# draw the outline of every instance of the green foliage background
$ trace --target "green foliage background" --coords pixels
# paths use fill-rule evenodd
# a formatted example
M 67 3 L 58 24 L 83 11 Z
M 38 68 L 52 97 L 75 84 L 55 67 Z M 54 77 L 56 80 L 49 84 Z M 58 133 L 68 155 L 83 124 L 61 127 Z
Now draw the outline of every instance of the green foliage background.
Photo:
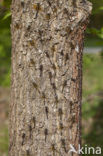
M 5 2 L 4 0 L 2 4 L 1 2 L 0 9 L 0 85 L 3 86 L 9 86 L 10 84 L 10 68 L 11 60 L 10 62 L 11 58 L 11 44 L 10 29 L 11 17 L 6 18 L 8 19 L 3 20 L 3 16 L 4 18 L 5 16 L 10 10 L 10 2 L 12 1 L 8 0 L 5 0 Z

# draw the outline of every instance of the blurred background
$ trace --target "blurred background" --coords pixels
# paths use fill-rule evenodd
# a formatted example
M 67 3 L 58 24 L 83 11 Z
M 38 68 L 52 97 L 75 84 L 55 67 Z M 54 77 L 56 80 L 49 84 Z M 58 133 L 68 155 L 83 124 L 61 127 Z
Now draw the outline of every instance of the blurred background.
M 90 19 L 90 24 L 89 24 L 86 32 L 85 43 L 84 53 L 83 60 L 83 92 L 82 113 L 82 141 L 85 147 L 85 143 L 86 145 L 95 147 L 99 146 L 103 149 L 103 0 L 90 0 L 93 4 L 93 8 L 92 15 Z M 11 63 L 11 47 L 10 26 L 11 19 L 10 6 L 11 0 L 0 0 L 0 156 L 7 156 L 8 150 L 8 107 L 10 100 L 10 83 Z M 102 156 L 103 156 L 103 150 L 101 155 Z

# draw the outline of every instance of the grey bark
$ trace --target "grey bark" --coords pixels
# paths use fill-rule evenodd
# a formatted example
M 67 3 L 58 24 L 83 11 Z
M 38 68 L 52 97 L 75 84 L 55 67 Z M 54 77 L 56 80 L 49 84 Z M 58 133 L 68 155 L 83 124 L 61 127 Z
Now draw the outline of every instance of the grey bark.
M 11 28 L 12 38 L 12 76 L 11 93 L 10 116 L 10 128 L 9 126 L 10 133 L 9 156 L 77 156 L 78 154 L 69 153 L 70 145 L 71 143 L 77 150 L 79 145 L 81 142 L 81 108 L 82 86 L 82 56 L 84 32 L 88 22 L 88 18 L 92 7 L 90 3 L 86 1 L 75 0 L 53 0 L 12 0 L 12 4 L 11 8 L 12 12 L 12 24 Z

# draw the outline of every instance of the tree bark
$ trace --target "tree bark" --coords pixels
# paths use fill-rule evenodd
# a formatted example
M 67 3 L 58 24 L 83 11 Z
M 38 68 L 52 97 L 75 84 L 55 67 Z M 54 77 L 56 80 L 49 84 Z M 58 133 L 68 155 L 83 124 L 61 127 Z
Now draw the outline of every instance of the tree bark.
M 80 155 L 75 153 L 69 153 L 71 143 L 77 150 L 80 143 L 81 145 L 81 108 L 82 86 L 82 54 L 84 33 L 88 22 L 88 18 L 92 8 L 90 3 L 86 1 L 75 0 L 50 0 L 12 0 L 12 23 L 11 27 L 12 39 L 12 76 L 11 93 L 10 116 L 10 133 L 9 156 L 76 156 Z

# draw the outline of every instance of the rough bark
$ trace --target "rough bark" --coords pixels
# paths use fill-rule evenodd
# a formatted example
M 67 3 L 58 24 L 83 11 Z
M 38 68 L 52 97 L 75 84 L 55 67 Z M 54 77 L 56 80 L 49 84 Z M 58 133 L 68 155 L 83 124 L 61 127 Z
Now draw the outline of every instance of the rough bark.
M 12 36 L 12 79 L 10 113 L 10 135 L 9 156 L 72 156 L 70 155 L 76 156 L 80 154 L 73 154 L 69 153 L 70 145 L 71 143 L 77 150 L 80 143 L 81 129 L 81 111 L 82 77 L 82 56 L 84 32 L 88 22 L 88 18 L 91 11 L 91 5 L 88 1 L 72 0 L 50 0 L 12 0 L 12 24 L 11 28 Z

